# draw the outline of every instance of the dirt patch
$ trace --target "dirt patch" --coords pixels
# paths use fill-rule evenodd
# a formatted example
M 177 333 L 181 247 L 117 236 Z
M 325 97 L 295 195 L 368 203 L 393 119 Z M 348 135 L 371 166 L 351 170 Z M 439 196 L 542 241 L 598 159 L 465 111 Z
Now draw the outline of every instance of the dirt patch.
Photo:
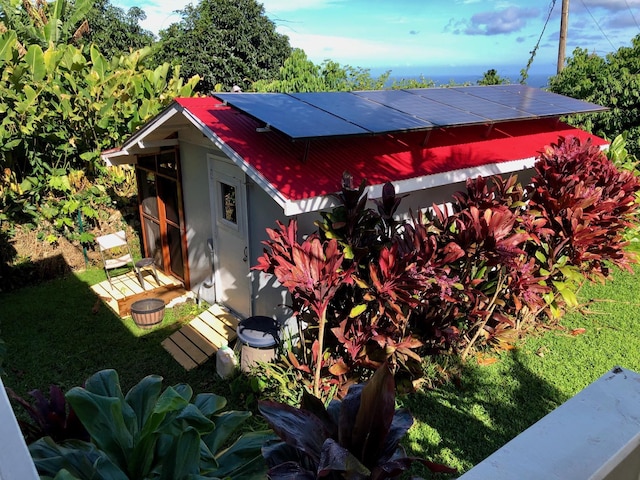
M 49 280 L 74 271 L 80 271 L 90 266 L 101 265 L 101 257 L 99 252 L 95 250 L 94 245 L 83 246 L 78 242 L 72 242 L 60 236 L 54 243 L 43 240 L 37 230 L 18 225 L 10 232 L 0 232 L 0 291 L 11 290 L 23 286 Z M 121 213 L 116 210 L 109 210 L 99 222 L 98 226 L 88 231 L 96 236 L 114 232 L 124 228 L 127 232 L 131 247 L 134 252 L 138 249 L 137 233 L 131 227 L 127 226 Z
M 38 239 L 38 232 L 20 227 L 17 227 L 15 236 L 10 241 L 10 243 L 16 251 L 16 258 L 13 264 L 29 261 L 35 264 L 45 261 L 48 259 L 61 256 L 68 268 L 72 271 L 82 270 L 86 267 L 85 258 L 85 252 L 82 246 L 78 244 L 74 244 L 63 238 L 59 238 L 57 242 L 52 244 L 42 240 Z M 94 264 L 99 261 L 99 253 L 86 249 L 87 262 Z

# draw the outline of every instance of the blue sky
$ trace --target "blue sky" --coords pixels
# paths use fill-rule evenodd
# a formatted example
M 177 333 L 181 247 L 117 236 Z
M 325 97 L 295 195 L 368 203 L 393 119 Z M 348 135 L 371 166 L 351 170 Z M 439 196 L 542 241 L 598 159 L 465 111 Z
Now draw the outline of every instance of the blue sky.
M 480 73 L 495 67 L 500 74 L 517 72 L 525 66 L 541 34 L 554 0 L 263 0 L 265 13 L 277 26 L 279 32 L 287 35 L 292 46 L 302 48 L 316 64 L 328 59 L 347 65 L 369 68 L 374 72 L 390 69 L 396 74 L 436 74 L 470 70 Z M 632 38 L 640 33 L 640 0 L 570 0 L 567 56 L 577 46 L 602 55 L 629 44 Z M 188 0 L 112 0 L 112 4 L 126 9 L 135 5 L 143 9 L 149 18 L 142 25 L 156 33 L 181 19 L 175 11 L 192 2 Z M 535 58 L 531 72 L 554 73 L 556 68 L 560 22 L 561 0 L 557 0 Z

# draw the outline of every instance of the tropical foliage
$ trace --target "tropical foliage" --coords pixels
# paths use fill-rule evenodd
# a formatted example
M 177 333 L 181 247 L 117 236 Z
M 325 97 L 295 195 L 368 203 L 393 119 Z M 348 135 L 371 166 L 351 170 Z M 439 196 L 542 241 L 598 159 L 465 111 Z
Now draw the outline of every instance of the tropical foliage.
M 40 474 L 53 477 L 64 472 L 64 478 L 91 479 L 137 479 L 251 478 L 264 479 L 265 465 L 261 455 L 261 446 L 273 436 L 267 432 L 246 433 L 234 440 L 232 436 L 236 430 L 252 413 L 241 411 L 224 411 L 226 400 L 214 394 L 198 394 L 194 399 L 191 386 L 183 384 L 162 389 L 162 378 L 156 375 L 146 376 L 125 395 L 121 391 L 118 375 L 114 370 L 102 370 L 88 379 L 84 387 L 74 387 L 66 393 L 67 400 L 90 435 L 90 442 L 79 440 L 69 440 L 57 443 L 49 436 L 30 444 L 29 449 Z
M 288 38 L 276 32 L 275 24 L 265 16 L 263 6 L 255 0 L 202 0 L 194 5 L 188 5 L 179 12 L 182 17 L 181 21 L 160 32 L 161 47 L 157 54 L 160 62 L 170 62 L 181 65 L 182 71 L 186 77 L 198 75 L 201 79 L 197 90 L 207 93 L 223 90 L 229 92 L 234 84 L 246 89 L 253 82 L 274 77 L 280 67 L 291 52 Z
M 632 39 L 630 46 L 621 47 L 616 51 L 601 57 L 585 49 L 577 48 L 567 60 L 566 67 L 556 76 L 550 78 L 549 87 L 551 91 L 598 104 L 609 108 L 609 111 L 603 113 L 572 116 L 568 121 L 573 124 L 579 125 L 597 134 L 611 139 L 623 132 L 627 135 L 628 147 L 631 154 L 637 157 L 640 153 L 640 80 L 638 76 L 638 59 L 640 55 L 640 35 Z
M 335 478 L 380 479 L 395 478 L 401 474 L 414 462 L 419 462 L 436 472 L 456 473 L 454 469 L 419 458 L 407 457 L 400 442 L 413 423 L 413 417 L 407 409 L 395 409 L 395 384 L 393 374 L 388 365 L 384 364 L 376 372 L 367 384 L 352 385 L 343 400 L 332 400 L 327 409 L 318 397 L 304 392 L 300 408 L 268 401 L 260 402 L 259 410 L 281 440 L 272 442 L 263 448 L 263 454 L 269 466 L 268 476 L 274 480 L 296 478 L 300 479 Z
M 0 160 L 4 168 L 0 183 L 1 220 L 30 222 L 49 229 L 47 239 L 53 243 L 60 234 L 83 243 L 92 239 L 86 234 L 82 235 L 78 227 L 78 215 L 82 215 L 86 224 L 95 220 L 100 202 L 111 202 L 99 180 L 101 170 L 100 151 L 113 147 L 151 116 L 156 115 L 175 95 L 190 96 L 197 81 L 197 76 L 183 83 L 178 67 L 172 68 L 168 63 L 151 70 L 146 67 L 152 51 L 149 47 L 108 60 L 96 46 L 84 47 L 65 42 L 71 27 L 86 9 L 86 2 L 75 2 L 65 22 L 59 21 L 68 5 L 62 0 L 57 0 L 51 7 L 40 6 L 43 11 L 32 16 L 49 15 L 46 22 L 38 27 L 17 22 L 25 15 L 8 16 L 16 26 L 17 30 L 7 30 L 0 35 L 0 110 L 3 114 L 0 126 Z
M 56 0 L 50 3 L 39 1 L 0 0 L 0 18 L 3 27 L 1 33 L 11 30 L 16 33 L 22 49 L 27 49 L 29 45 L 39 45 L 43 48 L 47 48 L 51 43 L 57 45 L 77 42 L 88 30 L 88 24 L 85 20 L 93 5 L 93 0 L 79 0 L 72 2 L 65 0 Z
M 316 319 L 324 318 L 328 331 L 322 344 L 313 343 L 312 359 L 320 359 L 325 373 L 344 385 L 363 368 L 374 369 L 387 361 L 414 375 L 420 375 L 422 356 L 453 351 L 465 357 L 479 344 L 507 349 L 527 328 L 547 321 L 556 322 L 567 307 L 577 307 L 576 290 L 585 279 L 602 280 L 608 277 L 610 264 L 626 269 L 633 259 L 625 249 L 625 231 L 634 224 L 640 183 L 630 170 L 619 170 L 597 147 L 574 138 L 562 139 L 543 150 L 535 165 L 536 173 L 530 186 L 522 187 L 515 176 L 469 179 L 466 192 L 455 195 L 450 207 L 433 207 L 402 221 L 393 219 L 400 200 L 391 184 L 386 185 L 376 211 L 366 206 L 365 183 L 354 189 L 350 176 L 344 178 L 339 207 L 322 215 L 319 237 L 314 234 L 298 244 L 295 221 L 272 230 L 256 269 L 271 273 L 290 291 L 296 312 L 303 315 L 306 307 L 323 302 L 327 304 L 322 318 L 311 308 Z M 329 296 L 308 288 L 315 281 L 332 290 Z M 338 263 L 330 274 L 326 271 L 329 248 Z M 310 370 L 290 355 L 288 360 L 302 372 Z M 304 271 L 293 274 L 294 265 Z
M 477 82 L 478 85 L 495 85 L 508 84 L 509 82 L 508 78 L 501 77 L 498 73 L 496 69 L 490 69 L 483 73 L 483 77 L 479 80 Z

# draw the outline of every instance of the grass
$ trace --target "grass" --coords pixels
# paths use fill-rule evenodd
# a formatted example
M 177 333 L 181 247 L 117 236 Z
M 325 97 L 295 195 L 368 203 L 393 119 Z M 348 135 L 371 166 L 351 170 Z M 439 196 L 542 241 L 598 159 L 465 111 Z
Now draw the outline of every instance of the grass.
M 463 370 L 459 380 L 432 391 L 421 392 L 401 398 L 401 403 L 412 411 L 417 421 L 410 431 L 406 444 L 409 453 L 453 466 L 461 471 L 467 471 L 545 415 L 617 365 L 640 372 L 640 331 L 638 327 L 640 296 L 636 275 L 615 270 L 613 280 L 604 285 L 594 284 L 585 285 L 579 294 L 584 308 L 566 316 L 562 321 L 563 329 L 550 331 L 529 337 L 514 350 L 497 354 L 495 363 L 481 367 L 476 360 L 470 360 Z M 453 478 L 416 469 L 413 473 L 429 478 Z
M 604 285 L 586 285 L 579 294 L 584 308 L 563 318 L 564 329 L 531 336 L 514 350 L 495 354 L 496 363 L 468 361 L 457 380 L 437 389 L 400 396 L 398 402 L 412 411 L 416 421 L 405 441 L 408 453 L 450 465 L 462 472 L 467 470 L 616 365 L 640 372 L 640 331 L 637 327 L 640 293 L 633 274 L 615 271 L 613 280 Z M 115 368 L 119 373 L 123 389 L 128 389 L 146 375 L 153 373 L 163 375 L 166 385 L 188 382 L 196 392 L 209 391 L 228 397 L 231 409 L 255 408 L 255 401 L 247 402 L 248 396 L 231 388 L 239 382 L 221 381 L 215 374 L 214 362 L 209 362 L 190 372 L 185 372 L 161 347 L 160 342 L 184 321 L 197 313 L 193 304 L 168 310 L 163 325 L 149 332 L 141 331 L 121 320 L 105 306 L 92 313 L 97 300 L 88 287 L 104 278 L 101 271 L 93 270 L 14 292 L 0 294 L 0 336 L 8 346 L 3 382 L 23 396 L 34 387 L 45 391 L 52 382 L 66 389 L 81 384 L 90 375 L 103 368 Z M 416 468 L 412 473 L 427 478 L 452 478 Z
M 182 382 L 189 383 L 197 392 L 224 389 L 225 383 L 216 378 L 213 362 L 187 373 L 161 346 L 160 342 L 187 320 L 195 316 L 199 311 L 193 303 L 181 305 L 168 309 L 161 325 L 149 331 L 137 328 L 130 318 L 122 320 L 107 307 L 99 303 L 89 286 L 105 278 L 102 270 L 91 270 L 9 293 L 0 294 L 0 310 L 2 314 L 0 337 L 6 342 L 8 350 L 4 365 L 5 373 L 2 381 L 22 396 L 34 388 L 46 391 L 52 382 L 66 389 L 82 384 L 92 374 L 104 368 L 117 369 L 123 389 L 127 390 L 147 374 L 161 374 L 167 386 Z

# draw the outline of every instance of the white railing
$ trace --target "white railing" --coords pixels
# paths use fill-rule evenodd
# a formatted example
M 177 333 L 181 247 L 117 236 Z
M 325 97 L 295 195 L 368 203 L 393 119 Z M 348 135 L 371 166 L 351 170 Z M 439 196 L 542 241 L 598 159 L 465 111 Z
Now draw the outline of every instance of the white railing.
M 38 480 L 38 475 L 19 427 L 1 379 L 0 380 L 0 480 Z

